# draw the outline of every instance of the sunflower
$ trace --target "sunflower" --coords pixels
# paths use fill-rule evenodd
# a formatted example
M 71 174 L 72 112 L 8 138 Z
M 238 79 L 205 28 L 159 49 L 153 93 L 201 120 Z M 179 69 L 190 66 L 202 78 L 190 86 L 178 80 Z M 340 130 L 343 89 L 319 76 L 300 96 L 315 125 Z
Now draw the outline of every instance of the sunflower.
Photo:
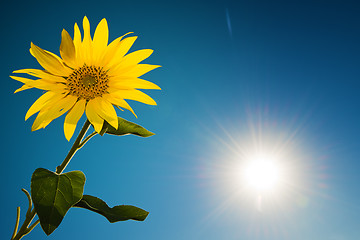
M 22 82 L 23 86 L 15 91 L 15 93 L 26 89 L 35 88 L 47 91 L 36 100 L 26 113 L 25 120 L 34 114 L 38 113 L 32 127 L 32 131 L 44 128 L 53 120 L 67 112 L 64 123 L 64 131 L 66 139 L 70 140 L 75 130 L 77 123 L 85 111 L 87 118 L 93 126 L 95 131 L 99 133 L 105 121 L 115 128 L 118 129 L 118 118 L 114 106 L 120 109 L 124 108 L 130 111 L 136 116 L 135 112 L 125 100 L 133 100 L 151 105 L 157 105 L 153 99 L 137 89 L 161 89 L 156 84 L 138 78 L 144 74 L 160 66 L 139 63 L 150 56 L 154 50 L 144 49 L 127 54 L 137 37 L 133 36 L 124 38 L 128 33 L 116 39 L 108 45 L 108 26 L 105 18 L 101 20 L 96 29 L 92 40 L 90 33 L 90 25 L 88 19 L 84 16 L 83 23 L 84 34 L 82 38 L 78 24 L 74 24 L 74 38 L 72 39 L 68 32 L 64 29 L 61 34 L 60 57 L 31 43 L 30 53 L 35 57 L 44 70 L 36 69 L 23 69 L 14 71 L 13 73 L 24 73 L 37 78 L 36 80 L 15 76 L 10 76 L 15 80 Z

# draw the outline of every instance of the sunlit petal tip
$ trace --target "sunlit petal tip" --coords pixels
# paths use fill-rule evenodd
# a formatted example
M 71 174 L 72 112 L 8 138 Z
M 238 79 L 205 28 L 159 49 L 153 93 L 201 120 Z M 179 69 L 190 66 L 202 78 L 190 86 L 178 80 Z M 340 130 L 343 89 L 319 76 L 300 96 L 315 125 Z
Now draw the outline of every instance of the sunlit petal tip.
M 144 93 L 138 90 L 119 90 L 112 93 L 115 97 L 141 102 L 150 105 L 157 105 L 154 99 L 151 98 L 151 97 Z
M 137 114 L 134 112 L 132 108 L 129 109 L 136 118 L 138 118 Z
M 11 73 L 28 73 L 28 70 L 27 72 L 28 69 L 17 69 L 19 70 L 15 70 Z M 10 77 L 11 77 L 11 76 L 10 75 Z
M 65 131 L 65 137 L 68 142 L 69 142 L 73 135 L 73 133 L 67 135 Z
M 23 86 L 14 91 L 14 94 L 21 91 L 33 88 L 33 87 L 25 85 L 23 85 Z
M 97 98 L 92 101 L 94 108 L 97 114 L 106 121 L 112 126 L 117 129 L 118 125 L 118 119 L 117 114 L 114 108 L 110 102 L 105 99 L 107 98 L 104 97 L 102 98 Z
M 83 24 L 84 36 L 84 41 L 87 37 L 88 38 L 91 40 L 90 29 L 90 24 L 88 18 L 85 16 L 83 20 Z
M 35 45 L 32 41 L 30 44 L 30 50 L 31 52 L 33 48 L 37 47 L 39 46 Z
M 121 36 L 121 40 L 124 40 L 126 36 L 134 33 L 135 32 L 129 32 Z
M 75 48 L 73 40 L 69 34 L 65 29 L 63 29 L 62 34 L 62 38 L 60 46 L 60 54 L 65 63 L 71 66 L 74 67 L 74 63 L 73 63 L 76 57 Z
M 127 37 L 121 40 L 121 42 L 119 42 L 123 45 L 120 45 L 120 48 L 123 48 L 124 45 L 127 49 L 128 48 L 125 54 L 126 54 L 128 50 L 129 50 L 136 40 L 137 40 L 138 36 L 131 36 Z
M 35 131 L 41 128 L 41 127 L 43 120 L 43 115 L 45 114 L 39 113 L 36 118 L 32 125 L 31 130 L 31 131 Z
M 45 103 L 55 96 L 55 94 L 51 92 L 46 92 L 36 100 L 28 110 L 25 116 L 25 121 L 34 114 L 41 110 L 44 107 Z M 58 100 L 58 96 L 55 100 L 56 101 Z
M 135 33 L 133 32 L 129 32 L 124 35 L 123 36 L 123 37 L 130 34 Z
M 99 133 L 101 130 L 104 122 L 103 118 L 100 117 L 96 112 L 96 110 L 94 106 L 94 102 L 95 101 L 91 100 L 87 103 L 86 107 L 85 112 L 88 119 L 93 126 L 96 132 Z
M 74 40 L 73 40 L 75 45 L 79 42 L 81 42 L 81 34 L 80 29 L 77 23 L 75 23 L 74 26 Z
M 77 23 L 76 22 L 74 25 L 74 30 L 80 29 L 79 28 Z
M 40 128 L 35 128 L 34 125 L 32 125 L 31 130 L 31 131 L 35 131 L 39 129 Z
M 137 119 L 138 117 L 134 111 L 132 111 L 133 114 Z
M 29 79 L 23 77 L 11 76 L 9 77 L 17 81 L 21 82 L 25 84 L 27 82 L 32 80 L 30 79 Z
M 120 111 L 124 111 L 121 107 L 117 106 L 116 106 Z
M 69 33 L 64 29 L 63 29 L 61 34 L 62 36 L 62 38 L 67 37 L 69 37 L 72 41 L 72 39 Z
M 161 90 L 161 88 L 159 86 L 152 82 L 137 78 L 132 78 L 130 77 L 126 79 L 127 78 L 120 78 L 122 77 L 117 78 L 115 76 L 109 84 L 109 88 L 114 89 L 114 91 L 116 91 L 115 89 L 121 90 L 140 89 L 148 89 Z
M 106 19 L 104 17 L 96 27 L 93 39 L 93 55 L 94 61 L 99 61 L 100 57 L 103 55 L 106 48 L 108 44 L 109 31 Z
M 100 33 L 101 34 L 107 35 L 106 37 L 106 41 L 108 37 L 108 30 L 109 32 L 107 20 L 104 17 L 99 23 L 97 26 L 97 29 L 100 29 L 100 31 L 98 30 Z M 107 45 L 107 40 L 106 43 Z
M 145 88 L 145 87 L 142 89 L 149 89 L 158 90 L 162 90 L 161 87 L 154 83 L 150 82 L 149 81 L 148 87 Z
M 73 135 L 76 128 L 77 124 L 84 112 L 85 108 L 86 100 L 83 99 L 76 102 L 72 108 L 70 109 L 65 118 L 64 125 L 64 133 L 67 140 L 69 141 Z
M 84 16 L 83 20 L 83 24 L 85 21 L 89 23 L 89 21 L 87 17 L 88 16 Z
M 106 27 L 108 25 L 107 22 L 106 18 L 103 18 L 99 23 L 98 25 L 102 24 L 106 24 Z
M 42 49 L 31 42 L 31 45 L 30 52 L 37 60 L 40 65 L 46 70 L 51 73 L 55 75 L 62 76 L 68 76 L 70 72 L 71 74 L 71 69 L 64 66 L 59 57 L 52 53 L 48 51 Z
M 127 109 L 137 118 L 138 118 L 137 114 L 135 112 L 131 107 L 132 106 L 128 105 L 128 104 L 124 99 L 124 101 L 127 105 Z

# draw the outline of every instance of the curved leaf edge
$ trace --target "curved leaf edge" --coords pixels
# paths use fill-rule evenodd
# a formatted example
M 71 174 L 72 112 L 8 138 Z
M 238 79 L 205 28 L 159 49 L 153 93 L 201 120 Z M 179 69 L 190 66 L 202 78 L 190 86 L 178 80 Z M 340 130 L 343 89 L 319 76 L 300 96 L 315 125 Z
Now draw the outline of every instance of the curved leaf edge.
M 156 134 L 152 132 L 137 124 L 124 119 L 120 117 L 118 117 L 118 128 L 116 129 L 107 122 L 105 120 L 101 131 L 98 133 L 102 136 L 106 133 L 112 135 L 122 136 L 131 134 L 134 135 L 142 137 L 149 137 L 154 135 Z
M 83 208 L 97 213 L 105 217 L 110 223 L 114 223 L 120 221 L 133 220 L 140 221 L 144 221 L 148 215 L 150 213 L 138 207 L 127 205 L 120 205 L 110 208 L 104 201 L 99 198 L 89 195 L 83 195 L 83 198 L 77 203 L 73 207 Z

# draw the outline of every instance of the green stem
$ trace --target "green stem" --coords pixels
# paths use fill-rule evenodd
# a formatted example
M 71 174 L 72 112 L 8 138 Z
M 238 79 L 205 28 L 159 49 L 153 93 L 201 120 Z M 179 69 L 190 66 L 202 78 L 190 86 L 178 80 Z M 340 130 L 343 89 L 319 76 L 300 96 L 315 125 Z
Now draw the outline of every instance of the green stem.
M 38 220 L 35 222 L 29 227 L 29 226 L 36 215 L 36 212 L 34 207 L 31 211 L 32 205 L 32 201 L 28 192 L 23 190 L 23 192 L 27 195 L 29 202 L 29 208 L 27 212 L 26 217 L 18 233 L 17 231 L 20 215 L 20 208 L 18 208 L 18 211 L 16 223 L 14 232 L 12 237 L 11 240 L 19 240 L 28 233 L 33 230 L 33 229 L 40 221 Z M 90 138 L 96 134 L 96 132 L 89 135 L 82 143 L 82 140 L 86 134 L 86 133 L 90 126 L 90 124 L 89 120 L 86 120 L 86 121 L 70 150 L 63 162 L 56 168 L 56 172 L 57 174 L 61 174 L 64 170 L 78 149 L 80 149 Z
M 73 156 L 79 148 L 80 145 L 82 140 L 86 133 L 90 125 L 89 119 L 88 121 L 87 119 L 84 125 L 74 143 L 68 154 L 62 163 L 56 169 L 56 173 L 61 174 L 68 164 Z

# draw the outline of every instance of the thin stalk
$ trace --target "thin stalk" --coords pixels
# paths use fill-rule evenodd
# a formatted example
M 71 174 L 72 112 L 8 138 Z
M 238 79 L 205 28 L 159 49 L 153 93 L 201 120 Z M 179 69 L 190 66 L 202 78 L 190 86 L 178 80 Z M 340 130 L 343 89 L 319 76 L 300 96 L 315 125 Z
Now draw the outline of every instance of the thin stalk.
M 36 215 L 35 209 L 33 209 L 29 215 L 27 215 L 22 226 L 21 227 L 19 231 L 16 235 L 12 240 L 19 240 L 24 236 L 29 233 L 28 228 L 29 225 L 33 219 Z
M 17 207 L 17 213 L 16 222 L 13 234 L 11 238 L 11 239 L 15 239 L 13 238 L 15 237 L 18 230 L 19 223 L 20 217 L 20 207 Z
M 94 131 L 93 133 L 92 133 L 88 136 L 79 144 L 78 149 L 82 148 L 85 143 L 98 133 Z
M 18 208 L 18 212 L 17 221 L 15 227 L 14 233 L 11 239 L 12 240 L 20 240 L 20 239 L 31 231 L 32 231 L 35 226 L 41 221 L 39 220 L 35 221 L 29 228 L 29 226 L 36 215 L 36 212 L 34 207 L 31 211 L 32 205 L 32 203 L 30 196 L 26 190 L 24 191 L 23 189 L 23 191 L 27 196 L 29 200 L 29 208 L 27 212 L 26 217 L 19 231 L 16 233 L 18 227 L 20 215 L 20 208 Z M 82 142 L 82 140 L 86 134 L 86 133 L 90 126 L 90 123 L 87 119 L 79 134 L 72 146 L 69 152 L 63 162 L 56 168 L 56 172 L 57 174 L 61 174 L 64 170 L 78 149 L 84 145 L 90 138 L 96 134 L 97 133 L 94 133 L 90 135 Z
M 33 230 L 34 227 L 39 223 L 40 223 L 40 220 L 39 219 L 31 225 L 28 229 L 28 233 L 29 232 L 32 230 Z
M 26 195 L 28 199 L 29 203 L 29 205 L 26 215 L 27 216 L 31 213 L 32 205 L 32 200 L 30 195 L 28 191 L 24 189 L 21 189 Z

